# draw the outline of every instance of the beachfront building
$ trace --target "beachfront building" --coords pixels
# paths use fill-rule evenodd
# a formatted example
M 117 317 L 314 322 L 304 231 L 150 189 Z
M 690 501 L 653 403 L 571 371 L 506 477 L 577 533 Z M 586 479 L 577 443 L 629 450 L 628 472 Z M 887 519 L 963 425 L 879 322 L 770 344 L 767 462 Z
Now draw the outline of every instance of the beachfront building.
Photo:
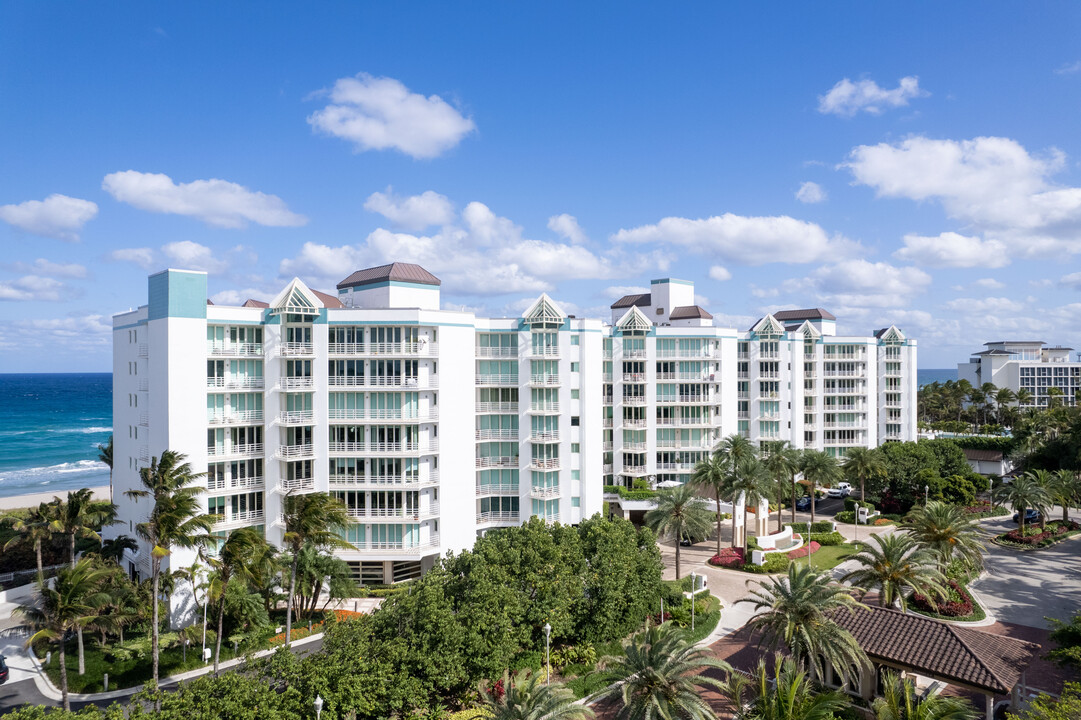
M 387 583 L 417 577 L 446 552 L 468 549 L 480 533 L 538 518 L 572 524 L 603 510 L 603 486 L 683 482 L 723 436 L 737 432 L 760 444 L 785 440 L 841 456 L 847 448 L 915 438 L 916 343 L 893 326 L 866 337 L 837 337 L 835 317 L 820 309 L 767 314 L 746 332 L 716 327 L 710 314 L 695 304 L 693 284 L 671 279 L 653 281 L 650 293 L 622 298 L 613 305 L 611 321 L 572 317 L 545 294 L 517 318 L 490 318 L 440 308 L 440 280 L 417 265 L 396 263 L 355 272 L 338 284 L 336 294 L 318 292 L 296 278 L 268 302 L 250 300 L 240 307 L 210 304 L 205 273 L 170 269 L 149 277 L 147 305 L 114 317 L 114 480 L 123 533 L 145 518 L 150 503 L 127 499 L 122 492 L 139 485 L 138 471 L 166 449 L 182 452 L 197 472 L 206 472 L 206 507 L 222 537 L 235 527 L 256 526 L 273 544 L 282 544 L 282 500 L 288 493 L 329 492 L 343 501 L 353 521 L 343 535 L 353 549 L 338 552 L 363 583 Z M 149 574 L 149 555 L 145 547 L 125 558 L 130 571 Z M 195 554 L 178 549 L 168 560 L 173 566 L 190 566 Z
M 1051 347 L 1040 341 L 999 341 L 985 343 L 985 350 L 972 355 L 967 363 L 958 363 L 958 380 L 966 380 L 975 387 L 991 382 L 998 388 L 1007 388 L 1020 395 L 1022 407 L 1047 407 L 1052 397 L 1057 396 L 1064 405 L 1076 406 L 1081 388 L 1081 358 L 1071 362 L 1070 355 L 1073 349 L 1059 346 Z

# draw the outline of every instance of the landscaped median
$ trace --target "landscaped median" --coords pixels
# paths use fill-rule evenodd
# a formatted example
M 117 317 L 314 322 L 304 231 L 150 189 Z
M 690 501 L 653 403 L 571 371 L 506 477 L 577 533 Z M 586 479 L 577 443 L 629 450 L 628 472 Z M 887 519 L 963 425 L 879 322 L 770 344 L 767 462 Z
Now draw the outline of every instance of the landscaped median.
M 1081 532 L 1081 527 L 1077 522 L 1056 520 L 1046 523 L 1046 527 L 1042 529 L 1038 526 L 1025 526 L 1023 533 L 1020 527 L 997 536 L 992 540 L 995 544 L 1020 550 L 1035 550 L 1047 547 L 1058 543 Z
M 986 619 L 986 613 L 968 588 L 968 584 L 975 580 L 979 573 L 971 571 L 958 561 L 952 561 L 945 571 L 947 579 L 947 598 L 944 600 L 936 598 L 932 599 L 919 594 L 913 594 L 909 603 L 911 611 L 937 619 L 958 622 L 978 622 Z
M 769 574 L 785 572 L 790 562 L 806 562 L 810 554 L 814 566 L 823 569 L 832 568 L 845 558 L 859 551 L 862 546 L 858 544 L 846 543 L 841 533 L 832 530 L 833 522 L 817 522 L 808 528 L 808 523 L 798 523 L 790 524 L 796 537 L 805 542 L 801 546 L 787 552 L 783 551 L 767 552 L 762 565 L 756 565 L 745 561 L 742 547 L 726 548 L 708 561 L 711 565 L 756 574 Z M 751 537 L 748 550 L 760 550 L 755 539 Z M 808 533 L 808 529 L 823 531 Z

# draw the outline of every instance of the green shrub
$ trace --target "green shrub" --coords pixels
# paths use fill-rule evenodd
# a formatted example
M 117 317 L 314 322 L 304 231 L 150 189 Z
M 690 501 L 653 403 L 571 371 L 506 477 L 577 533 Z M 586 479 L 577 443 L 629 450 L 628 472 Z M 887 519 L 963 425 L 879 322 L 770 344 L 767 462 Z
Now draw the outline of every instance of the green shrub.
M 747 548 L 748 552 L 754 550 L 761 549 L 760 545 L 759 545 L 755 536 L 749 536 L 747 539 Z
M 838 531 L 827 533 L 811 533 L 807 539 L 808 542 L 816 542 L 822 546 L 832 546 L 844 544 L 845 540 L 844 536 Z
M 855 515 L 854 511 L 841 511 L 835 514 L 835 521 L 844 524 L 853 524 L 855 521 Z
M 580 645 L 559 647 L 551 651 L 551 662 L 554 667 L 561 670 L 569 665 L 594 665 L 597 660 L 597 653 L 593 645 L 587 643 Z
M 832 533 L 833 523 L 829 521 L 817 521 L 808 527 L 808 523 L 786 523 L 792 527 L 793 532 L 803 535 L 821 533 Z
M 856 508 L 861 503 L 855 498 L 851 496 L 844 498 L 844 511 L 854 512 Z M 876 509 L 873 503 L 869 502 L 863 502 L 862 506 L 869 510 L 874 510 Z
M 785 572 L 787 570 L 790 560 L 785 552 L 771 552 L 766 555 L 764 564 L 760 566 L 749 563 L 744 566 L 745 571 L 761 574 L 768 574 Z

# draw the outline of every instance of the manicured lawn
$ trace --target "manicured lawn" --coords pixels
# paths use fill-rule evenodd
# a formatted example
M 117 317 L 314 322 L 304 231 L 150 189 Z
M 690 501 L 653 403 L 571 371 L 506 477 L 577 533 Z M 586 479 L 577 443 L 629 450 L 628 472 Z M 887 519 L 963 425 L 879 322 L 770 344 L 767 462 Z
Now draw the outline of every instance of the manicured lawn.
M 810 559 L 812 567 L 819 569 L 831 569 L 858 552 L 863 548 L 862 543 L 847 543 L 840 545 L 824 546 L 808 558 L 804 557 L 792 560 L 792 564 L 807 564 Z

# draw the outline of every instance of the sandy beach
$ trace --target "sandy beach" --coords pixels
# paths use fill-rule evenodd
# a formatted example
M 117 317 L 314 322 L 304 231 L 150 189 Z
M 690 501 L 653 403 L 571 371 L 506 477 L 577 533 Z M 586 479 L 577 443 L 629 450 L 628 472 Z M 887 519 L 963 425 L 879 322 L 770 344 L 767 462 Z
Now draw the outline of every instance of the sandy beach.
M 49 502 L 56 496 L 66 498 L 67 490 L 54 493 L 36 493 L 5 497 L 0 497 L 0 510 L 6 510 L 33 507 L 43 502 Z M 94 499 L 109 500 L 109 486 L 92 487 Z

